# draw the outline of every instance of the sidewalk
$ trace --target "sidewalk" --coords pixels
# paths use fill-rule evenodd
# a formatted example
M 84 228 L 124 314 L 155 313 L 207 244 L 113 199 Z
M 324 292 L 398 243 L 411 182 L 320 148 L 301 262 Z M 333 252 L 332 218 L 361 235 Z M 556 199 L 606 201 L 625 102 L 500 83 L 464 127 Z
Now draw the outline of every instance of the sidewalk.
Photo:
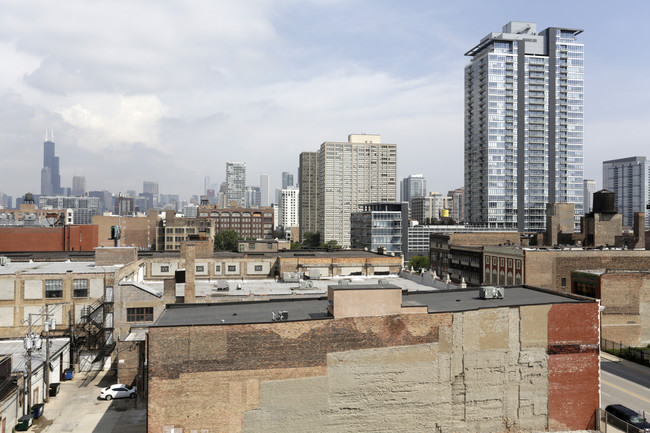
M 606 361 L 615 362 L 627 368 L 649 376 L 650 376 L 650 367 L 645 366 L 641 364 L 621 358 L 606 352 L 602 351 L 600 353 L 601 360 Z
M 38 419 L 34 420 L 34 424 L 30 431 L 45 433 L 80 432 L 105 433 L 144 433 L 146 429 L 146 407 L 141 407 L 136 399 L 123 399 L 110 401 L 98 400 L 100 389 L 115 382 L 115 373 L 111 371 L 77 373 L 73 379 L 61 383 L 61 389 L 57 397 L 49 397 L 49 402 L 45 404 L 43 416 Z

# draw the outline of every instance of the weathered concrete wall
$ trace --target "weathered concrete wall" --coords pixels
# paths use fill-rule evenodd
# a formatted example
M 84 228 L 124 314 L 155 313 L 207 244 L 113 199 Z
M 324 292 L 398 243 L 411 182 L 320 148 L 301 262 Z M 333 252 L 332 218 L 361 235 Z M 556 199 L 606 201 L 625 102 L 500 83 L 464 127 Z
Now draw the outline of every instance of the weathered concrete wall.
M 387 432 L 402 431 L 425 432 L 487 432 L 574 429 L 589 427 L 598 404 L 597 324 L 598 318 L 597 304 L 570 304 L 491 309 L 454 313 L 335 319 L 303 322 L 226 326 L 151 328 L 149 360 L 149 432 L 162 432 L 162 427 L 172 425 L 188 430 L 209 428 L 211 432 Z

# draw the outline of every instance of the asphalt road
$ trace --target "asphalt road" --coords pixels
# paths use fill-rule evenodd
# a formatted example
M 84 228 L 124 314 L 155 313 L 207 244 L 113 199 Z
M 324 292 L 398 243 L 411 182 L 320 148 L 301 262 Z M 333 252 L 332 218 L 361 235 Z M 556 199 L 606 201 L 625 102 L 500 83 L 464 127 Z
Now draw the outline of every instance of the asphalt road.
M 646 367 L 605 354 L 601 356 L 601 408 L 605 408 L 608 404 L 622 404 L 636 411 L 645 411 L 649 419 L 650 417 L 650 368 Z

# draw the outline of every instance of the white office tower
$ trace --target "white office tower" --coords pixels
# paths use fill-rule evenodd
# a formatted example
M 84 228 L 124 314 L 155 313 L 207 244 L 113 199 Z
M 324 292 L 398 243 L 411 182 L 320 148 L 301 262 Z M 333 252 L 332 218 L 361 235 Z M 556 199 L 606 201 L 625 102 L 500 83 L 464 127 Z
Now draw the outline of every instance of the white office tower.
M 535 23 L 511 22 L 500 32 L 489 34 L 465 54 L 472 59 L 465 69 L 465 216 L 472 224 L 484 224 L 492 228 L 508 228 L 523 231 L 544 231 L 546 222 L 546 203 L 574 203 L 576 227 L 583 212 L 583 63 L 584 45 L 576 38 L 583 30 L 551 27 L 537 33 Z
M 233 201 L 239 206 L 244 207 L 246 204 L 246 162 L 226 162 L 227 201 L 226 206 L 229 207 Z
M 616 193 L 616 209 L 622 216 L 622 222 L 624 227 L 632 228 L 634 224 L 634 213 L 639 212 L 645 212 L 645 228 L 650 230 L 650 209 L 647 208 L 650 204 L 650 161 L 646 161 L 646 157 L 639 156 L 607 161 L 603 161 L 603 188 Z
M 322 242 L 334 240 L 344 247 L 350 247 L 350 216 L 352 212 L 357 212 L 361 204 L 396 201 L 397 164 L 397 145 L 381 143 L 380 135 L 353 134 L 348 136 L 348 142 L 326 142 L 322 144 L 318 153 L 318 229 Z

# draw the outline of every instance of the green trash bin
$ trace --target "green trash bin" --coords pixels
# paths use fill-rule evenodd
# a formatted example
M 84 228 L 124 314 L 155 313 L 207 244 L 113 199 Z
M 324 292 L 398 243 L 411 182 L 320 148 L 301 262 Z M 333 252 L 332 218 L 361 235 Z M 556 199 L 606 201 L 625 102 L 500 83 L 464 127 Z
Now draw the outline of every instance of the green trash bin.
M 15 427 L 16 431 L 27 431 L 32 426 L 33 422 L 33 415 L 29 414 L 28 414 L 19 418 L 18 423 Z

